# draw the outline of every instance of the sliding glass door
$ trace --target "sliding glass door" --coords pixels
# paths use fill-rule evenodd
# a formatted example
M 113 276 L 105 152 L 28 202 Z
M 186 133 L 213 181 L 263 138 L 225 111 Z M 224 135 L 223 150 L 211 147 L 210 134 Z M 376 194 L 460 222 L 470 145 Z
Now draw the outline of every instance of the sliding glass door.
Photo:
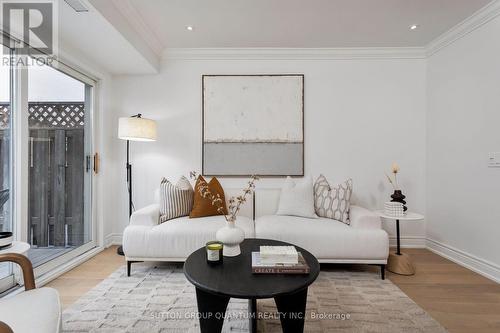
M 35 59 L 15 52 L 22 43 L 4 36 L 3 43 L 8 47 L 1 44 L 0 63 L 0 231 L 13 231 L 15 240 L 29 243 L 31 247 L 27 254 L 35 269 L 35 277 L 44 274 L 97 246 L 97 232 L 92 191 L 94 182 L 93 118 L 96 80 L 56 59 L 47 63 L 43 58 Z M 9 264 L 0 263 L 0 292 L 14 285 L 16 268 Z
M 92 225 L 91 195 L 92 175 L 92 129 L 91 122 L 93 86 L 56 69 L 45 65 L 28 68 L 28 108 L 27 112 L 29 130 L 28 145 L 29 154 L 28 217 L 27 225 L 28 242 L 32 245 L 28 255 L 35 267 L 50 267 L 69 259 L 95 245 L 94 229 Z M 43 272 L 49 269 L 38 269 Z
M 11 127 L 12 119 L 12 88 L 12 73 L 9 66 L 5 65 L 2 60 L 0 67 L 0 231 L 4 232 L 13 232 L 12 213 L 12 202 L 11 198 L 12 190 L 12 125 Z M 0 263 L 0 292 L 13 285 L 12 269 L 12 265 L 7 263 Z M 3 59 L 10 56 L 12 50 L 0 44 L 0 58 Z

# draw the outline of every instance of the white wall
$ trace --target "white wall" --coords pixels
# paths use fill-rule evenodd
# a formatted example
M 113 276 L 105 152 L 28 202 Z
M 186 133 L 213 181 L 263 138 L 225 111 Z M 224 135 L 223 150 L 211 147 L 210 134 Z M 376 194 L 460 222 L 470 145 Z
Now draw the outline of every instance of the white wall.
M 442 246 L 442 252 L 455 249 L 469 256 L 470 264 L 497 275 L 496 277 L 500 282 L 500 169 L 487 168 L 488 152 L 500 152 L 500 45 L 497 40 L 500 33 L 500 16 L 470 33 L 432 56 L 428 60 L 427 174 L 427 237 L 438 243 L 430 242 L 431 246 Z
M 127 204 L 125 180 L 125 142 L 116 139 L 118 117 L 140 113 L 158 121 L 159 139 L 156 143 L 133 142 L 131 146 L 134 175 L 135 206 L 140 208 L 153 201 L 153 191 L 163 175 L 174 179 L 193 170 L 201 170 L 201 74 L 305 73 L 305 172 L 316 177 L 322 172 L 333 182 L 339 182 L 349 177 L 353 178 L 356 201 L 370 208 L 380 208 L 392 192 L 383 175 L 395 160 L 401 165 L 401 185 L 408 199 L 410 209 L 420 212 L 425 212 L 425 120 L 426 80 L 425 59 L 297 60 L 176 60 L 164 61 L 160 75 L 142 76 L 118 76 L 113 78 L 113 127 L 109 128 L 115 148 L 113 154 L 117 156 L 115 194 L 109 201 L 116 206 L 117 222 L 113 231 L 120 234 L 127 223 Z M 424 223 L 409 223 L 401 226 L 404 237 L 424 238 Z M 259 187 L 280 187 L 282 179 L 261 179 Z M 245 179 L 223 179 L 223 185 L 234 187 L 242 185 Z M 393 234 L 394 225 L 388 224 L 387 230 Z

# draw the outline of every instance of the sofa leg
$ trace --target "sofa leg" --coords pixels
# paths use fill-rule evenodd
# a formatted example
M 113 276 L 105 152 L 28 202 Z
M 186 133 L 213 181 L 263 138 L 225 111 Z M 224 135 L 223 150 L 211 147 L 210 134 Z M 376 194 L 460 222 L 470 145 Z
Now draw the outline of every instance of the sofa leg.
M 385 266 L 386 266 L 385 264 L 381 264 L 380 266 L 381 272 L 381 279 L 384 280 L 385 280 Z
M 127 276 L 130 277 L 131 273 L 131 267 L 132 263 L 140 263 L 143 261 L 127 261 Z

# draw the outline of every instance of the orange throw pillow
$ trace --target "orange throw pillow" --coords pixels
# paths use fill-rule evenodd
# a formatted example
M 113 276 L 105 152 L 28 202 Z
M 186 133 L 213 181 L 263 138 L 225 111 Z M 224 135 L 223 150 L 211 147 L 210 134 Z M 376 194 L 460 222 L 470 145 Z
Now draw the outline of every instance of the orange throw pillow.
M 206 184 L 206 180 L 200 175 L 197 180 L 195 185 L 194 192 L 194 200 L 193 207 L 190 214 L 190 218 L 205 217 L 205 216 L 224 215 L 218 212 L 218 205 L 212 205 L 211 199 L 207 198 L 203 198 L 200 193 L 199 189 L 201 185 Z M 224 214 L 227 214 L 226 202 L 223 189 L 216 177 L 213 177 L 208 184 L 208 187 L 211 193 L 215 195 L 219 194 L 222 201 L 223 210 Z

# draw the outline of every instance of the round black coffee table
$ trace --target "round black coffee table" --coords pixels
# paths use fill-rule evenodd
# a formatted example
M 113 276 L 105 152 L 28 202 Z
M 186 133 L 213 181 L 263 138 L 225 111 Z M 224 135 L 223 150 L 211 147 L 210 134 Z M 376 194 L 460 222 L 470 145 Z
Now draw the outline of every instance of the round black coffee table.
M 258 252 L 261 245 L 283 246 L 292 244 L 274 240 L 260 239 L 246 239 L 241 245 L 241 254 L 236 257 L 224 257 L 221 265 L 209 265 L 206 260 L 206 251 L 204 247 L 192 253 L 184 263 L 184 274 L 190 282 L 195 285 L 200 322 L 201 333 L 212 333 L 221 332 L 224 320 L 225 311 L 230 298 L 249 299 L 250 332 L 256 332 L 257 315 L 256 310 L 256 299 L 274 298 L 278 311 L 284 333 L 294 332 L 303 332 L 308 286 L 316 280 L 320 270 L 320 266 L 316 258 L 309 252 L 295 245 L 297 251 L 301 252 L 306 261 L 310 267 L 310 273 L 297 275 L 283 274 L 253 274 L 251 266 L 251 252 Z

